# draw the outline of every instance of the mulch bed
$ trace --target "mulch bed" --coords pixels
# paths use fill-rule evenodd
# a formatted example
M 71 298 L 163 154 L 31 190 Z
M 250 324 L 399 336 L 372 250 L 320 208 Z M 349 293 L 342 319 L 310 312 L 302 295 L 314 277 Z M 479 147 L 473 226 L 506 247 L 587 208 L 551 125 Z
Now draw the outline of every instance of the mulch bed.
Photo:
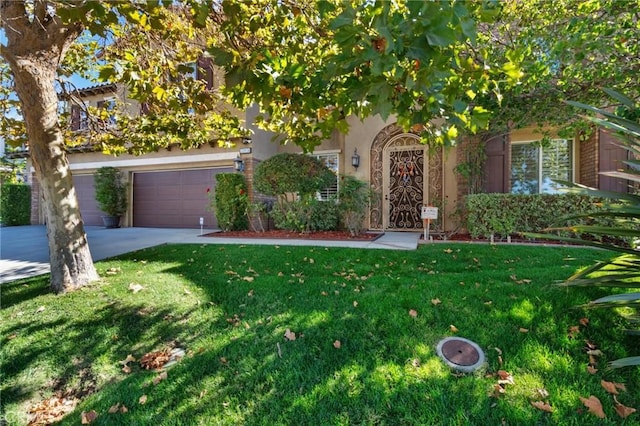
M 299 233 L 291 231 L 279 230 L 269 230 L 262 232 L 256 232 L 255 231 L 238 231 L 218 232 L 206 234 L 203 237 L 224 238 L 268 239 L 296 239 L 319 240 L 344 241 L 372 241 L 380 237 L 384 233 L 372 233 L 368 232 L 353 236 L 349 232 L 341 231 L 323 231 L 304 233 Z

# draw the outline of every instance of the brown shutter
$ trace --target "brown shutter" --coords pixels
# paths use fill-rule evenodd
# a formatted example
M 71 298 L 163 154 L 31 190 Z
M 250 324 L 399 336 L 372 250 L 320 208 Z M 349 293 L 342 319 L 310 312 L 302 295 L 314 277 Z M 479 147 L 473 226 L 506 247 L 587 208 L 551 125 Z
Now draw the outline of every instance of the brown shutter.
M 71 106 L 71 129 L 75 131 L 80 129 L 80 112 L 81 110 L 79 105 L 73 104 Z
M 197 70 L 196 77 L 200 80 L 204 80 L 206 85 L 206 89 L 211 90 L 213 87 L 213 61 L 209 58 L 200 57 L 197 61 Z
M 485 144 L 485 151 L 487 156 L 485 164 L 484 176 L 485 174 L 484 191 L 487 193 L 504 193 L 509 192 L 509 175 L 510 171 L 509 162 L 509 139 L 508 135 L 495 135 L 487 138 Z
M 149 114 L 150 110 L 150 106 L 148 102 L 145 102 L 140 104 L 140 116 Z
M 607 130 L 599 129 L 599 172 L 620 171 L 628 168 L 623 162 L 629 159 L 629 151 L 621 146 L 621 141 L 619 140 Z M 630 183 L 628 180 L 602 175 L 599 176 L 599 190 L 620 192 L 625 193 L 629 192 Z

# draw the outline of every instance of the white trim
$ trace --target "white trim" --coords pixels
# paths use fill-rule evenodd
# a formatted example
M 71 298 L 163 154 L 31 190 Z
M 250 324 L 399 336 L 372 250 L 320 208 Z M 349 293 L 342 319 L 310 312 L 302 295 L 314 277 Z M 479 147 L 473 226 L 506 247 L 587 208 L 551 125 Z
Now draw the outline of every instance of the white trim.
M 71 171 L 80 170 L 96 169 L 105 166 L 111 166 L 119 168 L 131 168 L 139 166 L 170 165 L 177 164 L 196 163 L 216 161 L 234 160 L 239 153 L 238 152 L 229 152 L 210 154 L 152 158 L 144 157 L 126 160 L 120 160 L 116 159 L 108 161 L 84 162 L 85 163 L 70 164 Z

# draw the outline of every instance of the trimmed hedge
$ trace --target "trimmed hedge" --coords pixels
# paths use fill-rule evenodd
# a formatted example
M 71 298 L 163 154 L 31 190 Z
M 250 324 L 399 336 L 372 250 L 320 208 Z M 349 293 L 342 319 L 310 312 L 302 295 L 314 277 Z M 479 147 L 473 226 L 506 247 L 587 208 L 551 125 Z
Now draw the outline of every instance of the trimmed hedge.
M 575 220 L 568 221 L 563 218 L 584 214 L 593 213 L 601 209 L 598 205 L 603 199 L 586 195 L 574 194 L 536 194 L 532 195 L 491 193 L 493 194 L 478 194 L 468 195 L 465 199 L 466 229 L 473 238 L 483 237 L 489 239 L 492 234 L 496 237 L 503 238 L 513 234 L 524 232 L 541 232 L 548 228 L 569 226 L 588 221 L 593 224 L 611 225 L 611 219 L 606 218 Z M 568 232 L 562 232 L 566 236 L 575 236 Z
M 31 187 L 23 184 L 3 184 L 1 188 L 0 203 L 0 222 L 4 225 L 8 226 L 29 225 L 31 213 Z
M 248 209 L 249 205 L 246 182 L 242 174 L 232 173 L 220 173 L 216 175 L 216 186 L 213 205 L 214 211 L 218 222 L 218 226 L 224 231 L 247 230 L 249 225 L 248 218 Z

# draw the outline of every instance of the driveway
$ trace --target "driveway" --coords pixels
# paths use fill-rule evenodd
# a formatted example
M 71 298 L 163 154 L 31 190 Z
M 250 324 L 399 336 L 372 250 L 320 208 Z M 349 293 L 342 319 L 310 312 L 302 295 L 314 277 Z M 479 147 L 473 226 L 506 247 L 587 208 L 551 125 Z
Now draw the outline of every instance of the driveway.
M 95 261 L 162 244 L 172 243 L 217 244 L 243 244 L 288 245 L 301 246 L 305 245 L 339 247 L 402 250 L 416 250 L 420 233 L 410 232 L 386 232 L 382 237 L 372 241 L 313 241 L 296 239 L 284 240 L 221 238 L 201 238 L 199 229 L 138 228 L 134 227 L 111 229 L 95 226 L 85 226 L 93 261 Z M 45 225 L 40 225 L 13 227 L 0 227 L 0 283 L 31 277 L 49 272 L 49 252 Z M 214 231 L 204 229 L 205 234 Z
M 33 225 L 32 226 L 0 227 L 0 283 L 42 274 L 49 272 L 49 251 L 45 225 Z M 145 228 L 128 228 L 108 229 L 96 226 L 85 227 L 93 260 L 96 261 L 129 252 L 167 243 L 202 243 L 199 229 L 167 229 Z M 212 232 L 210 229 L 204 232 Z

